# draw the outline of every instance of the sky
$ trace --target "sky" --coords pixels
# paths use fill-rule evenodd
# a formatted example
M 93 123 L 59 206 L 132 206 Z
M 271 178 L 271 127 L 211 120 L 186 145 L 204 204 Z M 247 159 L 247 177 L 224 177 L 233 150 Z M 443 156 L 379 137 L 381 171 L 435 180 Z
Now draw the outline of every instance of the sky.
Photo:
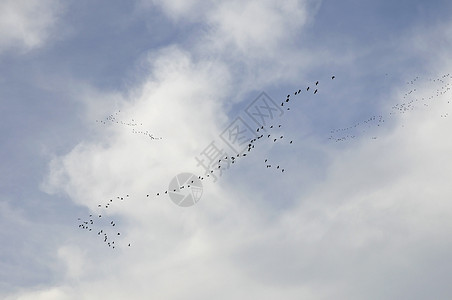
M 72 1 L 50 0 L 0 0 L 0 238 L 0 299 L 13 299 L 451 299 L 450 279 L 452 275 L 452 159 L 452 90 L 452 26 L 450 1 L 290 0 L 201 1 L 197 0 Z M 202 194 L 188 207 L 176 205 L 169 185 L 183 172 L 200 178 Z M 238 123 L 257 139 L 243 152 L 227 141 Z M 221 173 L 215 163 L 206 172 L 198 161 L 213 144 L 222 151 Z M 192 194 L 187 181 L 177 194 Z

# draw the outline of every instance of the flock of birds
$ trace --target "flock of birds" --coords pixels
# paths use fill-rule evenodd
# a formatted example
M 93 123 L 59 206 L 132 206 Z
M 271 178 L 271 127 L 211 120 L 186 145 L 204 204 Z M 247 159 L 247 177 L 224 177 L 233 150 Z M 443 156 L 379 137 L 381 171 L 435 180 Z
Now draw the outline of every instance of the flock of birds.
M 78 218 L 79 223 L 78 227 L 82 230 L 96 233 L 106 246 L 114 249 L 121 245 L 130 247 L 132 243 L 128 242 L 118 241 L 121 236 L 121 232 L 118 228 L 116 221 L 110 218 L 106 212 L 110 207 L 118 202 L 123 202 L 130 199 L 128 194 L 124 196 L 118 196 L 108 199 L 106 203 L 99 203 L 97 207 L 98 211 L 97 214 L 91 214 L 85 219 Z M 287 145 L 293 145 L 293 140 L 286 138 L 281 132 L 283 125 L 279 124 L 256 127 L 256 133 L 254 138 L 250 140 L 245 151 L 233 155 L 223 156 L 219 158 L 217 163 L 211 165 L 211 169 L 200 175 L 197 179 L 204 180 L 209 177 L 215 177 L 215 174 L 220 173 L 234 164 L 248 156 L 251 151 L 256 148 L 259 142 L 264 141 L 274 143 L 285 141 Z M 450 91 L 450 84 L 447 80 L 452 78 L 449 73 L 430 80 L 431 82 L 439 84 L 435 91 L 432 95 L 422 97 L 417 95 L 419 88 L 414 86 L 421 79 L 417 77 L 406 83 L 413 87 L 403 95 L 404 102 L 394 105 L 391 110 L 388 116 L 399 113 L 406 113 L 420 106 L 426 107 L 430 105 L 440 96 Z M 340 142 L 355 138 L 360 134 L 374 127 L 382 126 L 385 122 L 385 117 L 382 115 L 375 115 L 347 127 L 331 130 L 329 140 Z M 122 122 L 116 118 L 118 112 L 107 117 L 105 121 L 100 121 L 101 124 L 105 124 L 110 123 L 133 127 L 133 133 L 139 133 L 155 139 L 148 131 L 135 130 L 137 127 L 142 125 L 133 120 L 130 122 Z M 190 182 L 171 190 L 165 189 L 147 194 L 144 198 L 155 197 L 161 197 L 171 192 L 189 192 L 191 187 Z M 305 90 L 315 95 L 319 92 L 319 81 L 316 81 L 314 85 L 294 91 L 292 96 L 299 96 Z M 263 162 L 267 169 L 274 169 L 280 172 L 285 173 L 285 168 L 281 165 L 272 163 L 268 157 Z M 295 103 L 295 99 L 291 98 L 292 94 L 288 94 L 286 98 L 281 102 L 281 106 L 289 110 L 292 103 Z M 447 117 L 450 115 L 446 111 L 441 117 Z M 371 139 L 376 139 L 376 136 L 372 136 Z M 330 78 L 335 80 L 335 75 Z
M 117 248 L 121 243 L 123 246 L 122 240 L 119 244 L 117 239 L 121 234 L 120 230 L 116 227 L 117 223 L 113 220 L 108 218 L 108 214 L 101 212 L 101 209 L 107 209 L 113 204 L 114 200 L 123 201 L 129 197 L 129 194 L 124 197 L 117 196 L 115 200 L 114 198 L 108 200 L 107 204 L 98 204 L 98 209 L 97 214 L 90 214 L 88 218 L 84 219 L 78 218 L 79 223 L 78 228 L 85 231 L 97 233 L 98 237 L 109 247 L 113 249 Z M 129 248 L 132 243 L 126 243 Z
M 375 129 L 383 125 L 385 121 L 394 116 L 402 114 L 406 114 L 414 110 L 425 109 L 432 106 L 442 99 L 442 95 L 449 93 L 451 89 L 451 83 L 449 82 L 452 77 L 449 73 L 435 78 L 423 79 L 418 76 L 405 83 L 409 86 L 409 88 L 402 97 L 402 102 L 396 104 L 392 106 L 390 111 L 384 115 L 375 115 L 365 120 L 356 123 L 348 127 L 331 130 L 329 138 L 330 141 L 339 142 L 350 140 L 362 135 L 367 132 L 372 132 L 371 139 L 377 139 L 374 128 Z M 442 118 L 450 117 L 447 111 L 439 115 Z M 432 91 L 429 95 L 424 95 L 425 91 Z M 429 89 L 423 89 L 423 85 L 428 85 Z M 451 100 L 446 100 L 449 105 Z
M 105 245 L 112 249 L 117 249 L 120 245 L 130 247 L 132 243 L 120 241 L 117 238 L 121 236 L 121 232 L 118 228 L 116 221 L 108 217 L 110 216 L 106 211 L 115 203 L 130 200 L 129 194 L 122 196 L 117 196 L 97 205 L 98 214 L 90 214 L 86 219 L 78 218 L 79 223 L 78 227 L 82 230 L 90 232 L 96 232 Z M 216 173 L 221 172 L 225 169 L 225 162 L 228 169 L 233 164 L 247 156 L 255 148 L 259 141 L 266 141 L 274 143 L 278 142 L 284 139 L 284 135 L 280 133 L 283 124 L 263 126 L 256 128 L 256 134 L 254 138 L 250 140 L 246 149 L 243 153 L 237 153 L 233 155 L 221 157 L 216 164 L 212 165 L 212 168 L 203 175 L 198 176 L 198 179 L 203 180 L 209 177 L 214 177 Z M 134 129 L 144 124 L 138 123 L 133 119 L 129 122 L 122 121 L 117 118 L 120 111 L 110 115 L 104 120 L 95 120 L 102 125 L 114 124 L 131 127 L 133 128 L 132 132 L 142 134 L 153 139 L 162 139 L 153 137 L 148 131 Z M 147 199 L 153 195 L 153 197 L 161 197 L 171 192 L 180 192 L 185 189 L 188 190 L 192 187 L 189 182 L 171 191 L 167 189 L 145 195 Z M 274 169 L 284 174 L 285 170 L 281 165 L 271 163 L 269 158 L 265 158 L 264 161 L 266 169 Z M 291 94 L 288 94 L 285 100 L 281 101 L 281 106 L 290 111 Z M 314 95 L 318 93 L 319 81 L 316 81 L 312 89 L 308 85 L 306 92 L 312 91 Z M 294 96 L 298 96 L 303 92 L 300 88 L 293 93 Z M 286 144 L 292 145 L 294 140 L 289 140 Z M 330 78 L 335 80 L 335 75 Z
M 359 133 L 355 132 L 361 130 L 362 133 L 366 131 L 366 129 L 377 126 L 378 127 L 384 123 L 385 121 L 382 115 L 375 115 L 365 120 L 358 122 L 348 127 L 335 129 L 330 131 L 330 135 L 329 140 L 334 140 L 335 142 L 339 142 L 344 141 L 348 139 L 353 139 L 357 137 Z M 374 136 L 371 138 L 376 139 L 376 137 Z M 346 133 L 346 135 L 342 134 Z
M 205 175 L 198 178 L 204 181 L 204 176 L 209 177 L 211 173 L 213 175 L 216 169 L 221 169 L 222 165 L 221 166 L 222 161 L 227 163 L 227 168 L 229 168 L 231 164 L 234 164 L 237 158 L 247 156 L 249 151 L 250 153 L 259 141 L 266 140 L 275 143 L 284 139 L 284 135 L 280 132 L 283 124 L 273 124 L 266 126 L 262 125 L 256 129 L 256 134 L 254 138 L 250 140 L 246 150 L 243 154 L 238 153 L 234 156 L 226 156 L 223 158 L 219 159 L 217 164 L 210 170 L 206 171 Z M 311 88 L 311 86 L 307 86 L 306 88 L 295 90 L 293 93 L 294 96 L 299 96 L 303 91 L 310 92 L 315 95 L 319 92 L 319 81 L 316 81 Z M 274 169 L 284 173 L 285 169 L 282 165 L 271 163 L 269 158 L 264 158 L 265 167 L 268 169 L 274 168 Z M 286 110 L 290 110 L 290 105 L 295 102 L 295 99 L 291 98 L 292 94 L 288 94 L 285 100 L 281 102 L 280 106 L 286 108 Z M 291 140 L 287 143 L 292 146 L 293 140 Z M 331 78 L 331 81 L 335 79 L 334 74 Z
M 152 140 L 160 140 L 163 138 L 161 137 L 156 137 L 148 130 L 141 129 L 143 125 L 143 123 L 139 123 L 133 119 L 130 120 L 132 121 L 123 121 L 119 119 L 119 115 L 121 112 L 119 109 L 119 111 L 106 117 L 105 120 L 96 120 L 97 123 L 104 125 L 108 125 L 113 124 L 123 126 L 131 127 L 132 129 L 132 133 L 135 134 L 143 135 L 148 138 Z

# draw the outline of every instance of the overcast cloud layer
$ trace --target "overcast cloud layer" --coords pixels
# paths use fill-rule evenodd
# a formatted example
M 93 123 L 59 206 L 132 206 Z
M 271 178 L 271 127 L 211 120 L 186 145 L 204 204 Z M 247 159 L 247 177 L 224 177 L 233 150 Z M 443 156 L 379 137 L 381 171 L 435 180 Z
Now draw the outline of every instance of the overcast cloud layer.
M 451 5 L 446 1 L 360 1 L 257 1 L 137 0 L 125 4 L 121 1 L 48 1 L 3 1 L 0 5 L 0 107 L 1 117 L 0 236 L 0 295 L 2 299 L 389 299 L 447 299 L 451 298 L 452 162 L 452 91 L 451 60 L 452 40 Z M 196 205 L 186 208 L 175 205 L 167 195 L 160 195 L 175 175 L 184 172 L 205 174 L 195 159 L 213 141 L 227 150 L 219 136 L 237 116 L 244 117 L 246 108 L 263 90 L 279 105 L 291 93 L 291 110 L 274 120 L 285 140 L 277 143 L 262 143 L 214 182 L 208 177 L 203 182 L 203 195 Z M 121 233 L 113 250 L 95 233 L 80 229 L 79 220 L 102 214 L 102 222 L 114 220 Z M 104 209 L 103 205 L 117 196 L 127 198 Z M 286 169 L 266 168 L 265 159 Z M 106 119 L 111 115 L 126 124 L 117 124 Z

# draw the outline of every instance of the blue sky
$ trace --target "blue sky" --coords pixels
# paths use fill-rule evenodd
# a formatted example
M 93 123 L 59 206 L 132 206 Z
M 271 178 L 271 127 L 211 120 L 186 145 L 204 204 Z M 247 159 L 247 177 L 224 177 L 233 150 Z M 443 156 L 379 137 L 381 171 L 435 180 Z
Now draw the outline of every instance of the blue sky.
M 450 180 L 452 172 L 450 131 L 452 127 L 450 82 L 452 38 L 451 5 L 448 1 L 375 1 L 253 0 L 241 1 L 159 0 L 113 1 L 5 0 L 0 3 L 0 129 L 2 136 L 0 190 L 0 297 L 7 299 L 255 299 L 449 299 L 452 292 L 447 281 L 450 277 L 452 213 Z M 278 133 L 294 141 L 293 145 L 261 142 L 254 152 L 223 174 L 216 183 L 206 179 L 201 201 L 190 208 L 180 208 L 167 197 L 155 197 L 155 191 L 164 191 L 173 177 L 182 172 L 202 173 L 195 159 L 212 140 L 220 143 L 220 134 L 263 90 L 278 104 L 291 94 L 291 109 L 280 118 L 283 128 Z M 79 219 L 100 213 L 99 203 L 128 194 L 128 201 L 112 204 L 97 228 L 113 229 L 107 222 L 114 219 L 122 233 L 115 250 L 107 246 L 95 233 L 79 230 Z M 100 125 L 112 113 L 125 123 L 133 119 L 162 140 L 152 140 L 124 125 Z M 285 167 L 285 173 L 265 167 L 264 158 Z M 332 131 L 360 123 L 358 127 L 330 135 Z M 382 115 L 384 124 L 364 120 Z M 403 113 L 393 108 L 404 104 L 411 108 Z M 317 80 L 319 93 L 311 94 Z M 303 89 L 298 98 L 292 92 Z

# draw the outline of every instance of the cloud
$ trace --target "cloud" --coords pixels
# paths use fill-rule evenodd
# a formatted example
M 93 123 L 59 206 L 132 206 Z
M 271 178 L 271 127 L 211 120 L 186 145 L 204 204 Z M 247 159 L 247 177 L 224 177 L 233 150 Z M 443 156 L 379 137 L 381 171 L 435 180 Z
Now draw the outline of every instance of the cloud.
M 165 1 L 159 0 L 140 0 L 138 6 L 143 7 L 148 9 L 158 7 L 171 19 L 176 22 L 183 20 L 188 21 L 196 21 L 200 17 L 204 17 L 204 15 L 212 5 L 214 5 L 216 1 L 211 1 L 189 0 L 188 1 L 178 0 Z
M 266 86 L 271 85 L 278 80 L 297 81 L 293 78 L 301 80 L 304 75 L 303 71 L 308 69 L 320 61 L 313 59 L 313 52 L 297 45 L 298 39 L 294 37 L 294 32 L 302 35 L 305 29 L 312 21 L 320 6 L 321 1 L 301 1 L 295 0 L 282 2 L 273 0 L 253 1 L 230 1 L 226 2 L 216 1 L 188 1 L 184 2 L 176 1 L 142 1 L 145 7 L 159 7 L 170 18 L 181 25 L 195 29 L 191 32 L 186 33 L 189 37 L 184 45 L 189 49 L 195 60 L 219 61 L 227 63 L 232 76 L 238 80 L 234 82 L 236 89 L 236 96 L 230 100 L 239 101 L 250 87 Z M 325 52 L 322 58 L 332 60 Z M 304 70 L 299 69 L 300 65 L 304 66 Z
M 448 200 L 451 190 L 447 183 L 452 167 L 448 159 L 452 143 L 444 140 L 452 119 L 437 117 L 449 108 L 446 94 L 432 108 L 415 111 L 411 114 L 397 116 L 395 130 L 370 142 L 365 138 L 343 149 L 324 149 L 324 154 L 332 157 L 326 171 L 327 176 L 309 189 L 307 195 L 293 188 L 292 192 L 301 194 L 293 206 L 283 211 L 275 218 L 270 218 L 258 208 L 263 199 L 254 193 L 234 186 L 227 180 L 215 185 L 206 184 L 203 200 L 190 210 L 180 209 L 168 201 L 144 203 L 138 195 L 136 204 L 125 205 L 113 213 L 129 217 L 127 228 L 129 238 L 134 241 L 134 248 L 114 253 L 99 249 L 83 250 L 84 246 L 74 243 L 59 247 L 60 258 L 68 264 L 67 276 L 71 279 L 60 287 L 29 294 L 26 299 L 42 295 L 70 299 L 75 295 L 93 299 L 104 296 L 113 299 L 120 299 L 126 296 L 137 298 L 142 296 L 175 299 L 210 299 L 214 295 L 221 299 L 258 297 L 263 299 L 308 297 L 312 299 L 329 299 L 333 297 L 352 299 L 398 299 L 408 296 L 414 299 L 422 299 L 429 293 L 440 299 L 449 292 L 445 284 L 429 279 L 447 276 L 440 263 L 449 259 L 451 244 L 447 238 L 451 228 L 450 215 L 452 207 Z M 92 166 L 97 161 L 113 162 L 134 151 L 117 152 L 112 148 L 121 148 L 118 142 L 106 152 L 95 148 L 77 150 L 63 160 L 76 162 L 83 161 Z M 106 176 L 105 172 L 89 169 L 69 176 L 73 181 L 91 175 L 84 185 L 91 191 L 103 186 L 94 180 Z M 139 195 L 145 193 L 145 183 L 138 177 L 134 177 L 134 183 L 120 184 L 122 189 L 128 186 Z M 137 164 L 131 172 L 124 163 L 117 174 L 145 174 Z M 152 166 L 154 174 L 165 174 L 164 168 L 176 169 L 169 161 L 162 165 Z M 171 79 L 166 84 L 174 84 L 174 78 L 182 69 L 176 68 L 160 78 Z M 431 94 L 431 88 L 427 86 L 418 92 L 421 97 Z M 294 153 L 285 159 L 290 164 L 298 155 Z M 111 175 L 101 181 L 115 181 L 113 171 Z M 177 163 L 184 163 L 176 156 L 184 153 L 173 153 Z M 70 171 L 75 165 L 67 165 L 64 170 Z M 169 90 L 164 83 L 154 85 Z M 144 157 L 135 157 L 139 161 L 146 164 Z M 418 281 L 429 282 L 429 286 L 420 285 Z M 279 186 L 279 181 L 273 181 L 270 186 Z M 162 151 L 156 143 L 153 151 Z M 100 250 L 104 254 L 102 258 L 95 254 Z M 297 173 L 311 173 L 310 168 Z M 255 179 L 246 178 L 252 186 Z M 109 165 L 99 165 L 101 171 Z
M 307 21 L 307 15 L 306 2 L 294 1 L 290 1 L 282 3 L 275 1 L 248 1 L 246 2 L 235 1 L 231 2 L 223 2 L 206 16 L 209 24 L 218 29 L 217 36 L 218 49 L 230 46 L 241 55 L 237 57 L 243 57 L 243 54 L 248 59 L 251 53 L 258 56 L 263 55 L 270 51 L 274 51 L 289 39 L 292 31 L 299 30 Z
M 87 104 L 87 115 L 92 116 L 89 121 L 95 124 L 95 119 L 102 120 L 112 112 L 118 121 L 129 122 L 133 119 L 141 125 L 136 130 L 147 130 L 156 137 L 161 137 L 163 140 L 152 140 L 142 134 L 134 134 L 134 128 L 113 123 L 109 126 L 99 125 L 98 130 L 105 130 L 103 136 L 96 134 L 94 138 L 102 137 L 100 141 L 86 142 L 80 144 L 64 158 L 55 158 L 51 164 L 51 174 L 44 186 L 48 192 L 65 191 L 84 204 L 93 203 L 91 199 L 98 199 L 101 195 L 118 193 L 124 190 L 124 185 L 132 189 L 131 183 L 138 184 L 135 174 L 145 174 L 147 170 L 155 170 L 140 179 L 139 185 L 144 184 L 151 190 L 166 184 L 162 179 L 169 180 L 178 171 L 188 167 L 193 169 L 195 161 L 194 156 L 199 149 L 200 143 L 208 144 L 218 131 L 218 126 L 226 121 L 226 117 L 222 111 L 222 100 L 226 95 L 222 92 L 227 89 L 229 75 L 227 69 L 219 64 L 212 65 L 203 62 L 196 64 L 191 62 L 189 54 L 175 47 L 170 47 L 149 55 L 149 61 L 154 70 L 145 85 L 125 96 L 112 94 L 107 97 L 87 88 L 81 101 Z M 98 103 L 108 104 L 108 99 L 116 101 L 117 111 L 102 110 Z M 88 194 L 93 185 L 105 187 L 97 190 L 95 195 Z M 136 157 L 135 163 L 131 164 L 130 157 Z M 154 177 L 158 169 L 161 176 Z M 149 190 L 143 190 L 142 194 L 148 194 Z M 152 183 L 153 177 L 159 184 Z
M 42 1 L 36 0 L 27 1 L 23 0 L 7 0 L 0 2 L 0 53 L 10 49 L 18 48 L 22 52 L 41 47 L 49 40 L 62 8 L 59 0 L 46 0 Z
M 260 61 L 286 56 L 280 65 L 289 65 L 289 58 L 299 57 L 296 46 L 279 47 L 291 37 L 289 29 L 298 30 L 306 23 L 307 14 L 298 1 L 279 6 L 276 2 L 266 1 L 261 5 L 250 1 L 240 5 L 236 2 L 212 4 L 204 18 L 216 26 L 190 51 L 177 44 L 150 52 L 146 59 L 151 70 L 142 85 L 123 93 L 105 93 L 80 84 L 79 96 L 86 109 L 84 119 L 96 128 L 68 154 L 54 157 L 43 187 L 47 192 L 65 194 L 92 213 L 98 213 L 97 205 L 119 195 L 130 194 L 130 201 L 115 203 L 104 216 L 117 222 L 124 234 L 117 240 L 119 245 L 133 244 L 111 252 L 95 235 L 72 235 L 57 246 L 57 257 L 64 268 L 64 274 L 58 282 L 34 291 L 23 290 L 14 296 L 20 299 L 100 299 L 148 298 L 167 299 L 301 299 L 370 299 L 426 298 L 425 292 L 440 298 L 449 293 L 445 284 L 431 282 L 433 278 L 447 278 L 447 270 L 441 269 L 441 261 L 449 261 L 451 245 L 447 238 L 451 228 L 448 179 L 452 170 L 449 158 L 452 146 L 447 138 L 452 119 L 437 117 L 450 109 L 445 94 L 429 108 L 393 117 L 393 123 L 375 141 L 364 136 L 352 143 L 336 147 L 314 138 L 299 141 L 302 147 L 274 156 L 288 167 L 286 177 L 264 172 L 258 163 L 250 163 L 245 173 L 238 167 L 214 185 L 205 181 L 202 201 L 189 209 L 179 208 L 165 198 L 156 198 L 154 193 L 166 188 L 170 179 L 179 172 L 199 172 L 194 157 L 218 135 L 230 119 L 224 109 L 238 90 L 249 93 L 265 82 L 285 83 L 283 79 L 297 73 L 294 69 L 285 74 L 276 61 L 259 66 Z M 152 140 L 134 132 L 130 126 L 111 123 L 103 125 L 96 122 L 111 114 L 125 123 L 136 122 L 163 140 Z M 190 15 L 198 2 L 172 2 L 165 4 L 165 11 L 174 18 Z M 399 102 L 404 91 L 394 90 L 388 102 Z M 219 51 L 213 59 L 201 59 L 203 51 Z M 419 92 L 420 97 L 431 95 L 431 87 L 427 84 Z M 288 129 L 287 134 L 297 136 L 300 123 Z M 306 185 L 305 178 L 319 173 L 323 173 Z M 254 67 L 267 72 L 250 75 Z M 232 62 L 245 64 L 245 73 Z M 310 156 L 304 149 L 317 152 Z M 428 288 L 419 283 L 429 281 Z

